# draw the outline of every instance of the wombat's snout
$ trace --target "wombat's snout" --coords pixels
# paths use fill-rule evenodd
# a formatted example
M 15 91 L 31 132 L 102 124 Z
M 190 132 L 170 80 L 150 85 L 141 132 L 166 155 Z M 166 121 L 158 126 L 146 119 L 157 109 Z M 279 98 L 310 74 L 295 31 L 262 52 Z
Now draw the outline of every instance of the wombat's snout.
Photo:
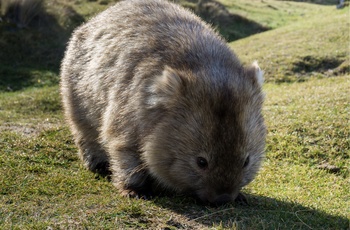
M 208 194 L 205 194 L 199 195 L 199 199 L 203 202 L 205 203 L 209 203 L 211 205 L 216 205 L 218 206 L 226 204 L 230 202 L 234 201 L 236 196 L 234 196 L 231 194 L 227 193 L 223 193 L 223 194 L 212 196 Z

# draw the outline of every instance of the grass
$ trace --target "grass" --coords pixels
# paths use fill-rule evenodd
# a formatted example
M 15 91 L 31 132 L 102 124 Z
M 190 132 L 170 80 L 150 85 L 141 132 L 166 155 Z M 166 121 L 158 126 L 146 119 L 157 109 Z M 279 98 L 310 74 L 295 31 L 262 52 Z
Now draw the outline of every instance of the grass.
M 246 17 L 251 20 L 255 21 L 269 28 L 274 29 L 285 26 L 298 21 L 302 21 L 321 14 L 324 15 L 335 9 L 335 2 L 330 6 L 311 4 L 306 3 L 302 2 L 292 1 L 260 0 L 245 1 L 235 0 L 220 0 L 228 9 L 231 13 L 240 15 Z
M 43 53 L 30 53 L 32 47 L 24 47 L 23 36 L 43 36 L 41 28 L 31 24 L 25 30 L 9 31 L 4 32 L 21 39 L 15 41 L 1 33 L 0 46 L 5 44 L 3 39 L 8 38 L 5 53 L 0 54 L 0 229 L 220 229 L 349 229 L 350 213 L 349 171 L 350 135 L 349 125 L 350 105 L 349 90 L 350 84 L 348 43 L 350 31 L 346 28 L 348 9 L 335 11 L 335 6 L 317 5 L 280 1 L 256 1 L 256 4 L 268 4 L 295 12 L 306 10 L 306 16 L 290 15 L 281 10 L 282 25 L 274 22 L 279 16 L 262 12 L 254 13 L 246 1 L 230 1 L 220 0 L 233 14 L 235 5 L 242 5 L 240 14 L 245 13 L 259 24 L 273 28 L 269 31 L 230 43 L 235 52 L 247 63 L 257 59 L 266 73 L 264 114 L 269 131 L 267 139 L 266 156 L 262 169 L 255 180 L 244 189 L 250 205 L 230 204 L 220 207 L 208 207 L 198 204 L 191 198 L 179 196 L 171 197 L 158 197 L 152 200 L 129 199 L 121 197 L 108 180 L 86 170 L 78 158 L 71 134 L 63 118 L 58 87 L 58 77 L 59 55 L 45 60 Z M 77 24 L 114 1 L 65 0 L 57 2 L 54 8 L 47 8 L 48 15 L 52 15 L 59 31 L 67 33 Z M 50 44 L 48 40 L 40 40 L 44 45 L 39 47 L 37 43 L 29 43 L 41 51 L 45 49 L 58 49 L 66 35 Z M 55 9 L 65 9 L 74 17 L 61 18 L 55 15 Z M 260 10 L 271 10 L 275 9 L 257 5 Z M 269 16 L 271 24 L 264 24 Z M 316 13 L 317 8 L 325 14 Z M 22 52 L 18 45 L 28 51 Z M 0 23 L 0 30 L 6 25 Z
M 1 34 L 0 39 L 0 91 L 14 91 L 23 89 L 29 87 L 37 87 L 57 85 L 60 62 L 63 57 L 66 44 L 73 29 L 82 23 L 88 18 L 107 7 L 107 5 L 102 5 L 97 2 L 86 3 L 89 1 L 48 0 L 2 0 L 0 19 L 0 30 Z M 6 10 L 6 3 L 12 3 L 16 6 Z M 18 16 L 12 16 L 17 12 Z M 20 20 L 21 16 L 25 19 Z M 109 4 L 113 4 L 111 0 Z
M 303 81 L 311 76 L 318 77 L 326 77 L 346 74 L 350 74 L 350 54 L 349 43 L 350 39 L 349 26 L 350 25 L 348 8 L 341 10 L 337 10 L 332 6 L 322 6 L 324 13 L 313 16 L 306 20 L 300 20 L 294 23 L 251 37 L 230 43 L 232 48 L 239 55 L 241 59 L 247 63 L 252 60 L 258 60 L 265 73 L 265 77 L 267 81 L 280 82 Z
M 235 226 L 239 229 L 258 229 L 262 227 L 269 229 L 311 228 L 318 229 L 347 229 L 349 218 L 348 208 L 350 204 L 348 187 L 349 179 L 349 116 L 349 102 L 347 92 L 349 77 L 339 77 L 326 79 L 315 79 L 301 83 L 275 85 L 271 83 L 265 86 L 267 97 L 264 112 L 269 130 L 267 145 L 267 158 L 261 171 L 255 181 L 244 190 L 248 197 L 250 205 L 244 206 L 235 204 L 217 208 L 200 206 L 193 199 L 182 197 L 163 197 L 148 201 L 122 198 L 107 180 L 87 171 L 78 159 L 72 138 L 63 120 L 59 103 L 57 87 L 24 90 L 20 93 L 3 93 L 0 98 L 1 139 L 0 144 L 1 151 L 0 158 L 1 167 L 0 192 L 0 226 L 4 229 L 12 228 L 16 229 L 69 228 L 112 228 L 116 226 L 127 228 L 154 228 L 167 227 L 171 229 L 182 228 L 217 229 Z M 317 167 L 325 162 L 340 169 L 336 173 Z

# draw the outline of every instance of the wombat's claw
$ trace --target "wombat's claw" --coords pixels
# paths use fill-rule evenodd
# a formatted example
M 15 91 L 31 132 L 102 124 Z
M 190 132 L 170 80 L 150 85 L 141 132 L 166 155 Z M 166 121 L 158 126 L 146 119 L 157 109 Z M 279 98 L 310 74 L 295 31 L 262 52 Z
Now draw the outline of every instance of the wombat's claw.
M 243 204 L 247 205 L 248 203 L 247 198 L 241 193 L 239 193 L 235 200 L 236 203 Z
M 121 195 L 124 197 L 131 198 L 135 198 L 139 195 L 133 190 L 125 189 L 121 191 Z
M 152 198 L 152 195 L 151 194 L 147 194 L 139 193 L 134 190 L 126 189 L 124 189 L 121 193 L 122 196 L 124 197 L 131 198 L 142 199 L 147 200 Z

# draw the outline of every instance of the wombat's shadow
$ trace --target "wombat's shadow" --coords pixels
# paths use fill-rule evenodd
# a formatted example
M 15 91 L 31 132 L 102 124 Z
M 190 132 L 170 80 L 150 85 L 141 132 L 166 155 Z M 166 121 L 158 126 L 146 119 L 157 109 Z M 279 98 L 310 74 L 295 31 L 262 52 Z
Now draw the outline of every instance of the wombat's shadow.
M 211 227 L 214 225 L 220 225 L 224 227 L 233 227 L 235 222 L 239 226 L 244 226 L 251 221 L 257 226 L 263 227 L 267 229 L 272 229 L 278 226 L 282 229 L 286 226 L 286 229 L 348 229 L 350 224 L 349 219 L 339 216 L 333 216 L 322 211 L 310 208 L 297 203 L 282 201 L 276 199 L 263 196 L 250 195 L 245 194 L 248 200 L 248 204 L 233 203 L 218 207 L 208 206 L 201 204 L 192 198 L 178 197 L 162 197 L 154 199 L 154 203 L 162 208 L 169 209 L 177 213 L 182 215 L 189 220 Z M 184 224 L 173 220 L 167 224 L 178 228 L 187 228 Z

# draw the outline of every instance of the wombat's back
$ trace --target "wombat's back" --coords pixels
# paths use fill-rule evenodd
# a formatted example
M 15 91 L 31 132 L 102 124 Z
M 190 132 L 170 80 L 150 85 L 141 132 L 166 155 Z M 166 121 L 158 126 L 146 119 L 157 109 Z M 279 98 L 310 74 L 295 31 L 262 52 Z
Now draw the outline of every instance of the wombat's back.
M 115 5 L 98 15 L 87 23 L 75 30 L 68 46 L 61 70 L 61 86 L 64 103 L 66 111 L 75 110 L 68 115 L 69 119 L 76 117 L 80 120 L 83 116 L 96 128 L 100 126 L 102 108 L 106 108 L 110 90 L 116 92 L 121 100 L 119 101 L 121 107 L 128 102 L 122 99 L 139 93 L 139 86 L 145 84 L 145 79 L 161 74 L 165 66 L 176 69 L 199 71 L 209 73 L 200 77 L 211 76 L 205 81 L 213 81 L 212 76 L 220 76 L 236 74 L 241 70 L 241 65 L 238 60 L 216 33 L 196 16 L 179 6 L 162 0 L 127 0 Z M 218 74 L 217 71 L 226 71 L 236 71 L 229 74 L 222 73 Z M 231 67 L 227 69 L 221 67 L 226 65 Z M 213 79 L 217 83 L 221 79 Z
M 143 60 L 160 62 L 164 65 L 176 66 L 183 65 L 187 67 L 193 67 L 200 63 L 204 66 L 213 61 L 213 57 L 221 60 L 216 60 L 217 62 L 231 60 L 239 61 L 235 58 L 232 58 L 232 54 L 218 35 L 195 15 L 174 4 L 170 4 L 163 0 L 142 1 L 138 0 L 128 0 L 109 8 L 75 31 L 66 54 L 62 69 L 63 75 L 71 69 L 72 65 L 77 67 L 72 72 L 76 73 L 79 70 L 83 70 L 82 76 L 92 70 L 106 71 L 110 68 L 116 65 L 121 66 L 121 62 L 127 65 L 126 70 L 134 69 L 136 64 Z M 69 69 L 65 67 L 69 65 Z

